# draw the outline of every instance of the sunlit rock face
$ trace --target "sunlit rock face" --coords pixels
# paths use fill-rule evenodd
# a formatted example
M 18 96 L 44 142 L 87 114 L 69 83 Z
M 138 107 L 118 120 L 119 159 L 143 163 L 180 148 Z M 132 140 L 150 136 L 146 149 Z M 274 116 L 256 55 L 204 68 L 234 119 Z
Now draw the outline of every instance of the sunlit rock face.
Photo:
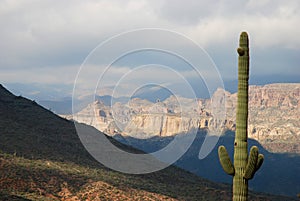
M 118 133 L 139 138 L 148 138 L 154 136 L 171 136 L 180 133 L 185 133 L 194 128 L 213 129 L 223 131 L 227 129 L 231 130 L 235 130 L 235 120 L 237 93 L 232 94 L 219 88 L 213 95 L 211 99 L 198 99 L 196 100 L 180 97 L 171 96 L 163 101 L 158 101 L 155 103 L 137 98 L 132 99 L 126 104 L 118 102 L 111 107 L 103 104 L 100 100 L 90 104 L 85 108 L 73 116 L 67 116 L 67 118 L 72 118 L 77 121 L 91 125 L 98 129 L 111 135 Z M 294 84 L 273 84 L 261 86 L 250 86 L 249 91 L 249 116 L 248 133 L 249 137 L 257 140 L 270 151 L 275 152 L 283 152 L 300 153 L 300 83 Z M 216 119 L 216 114 L 226 112 L 225 119 Z

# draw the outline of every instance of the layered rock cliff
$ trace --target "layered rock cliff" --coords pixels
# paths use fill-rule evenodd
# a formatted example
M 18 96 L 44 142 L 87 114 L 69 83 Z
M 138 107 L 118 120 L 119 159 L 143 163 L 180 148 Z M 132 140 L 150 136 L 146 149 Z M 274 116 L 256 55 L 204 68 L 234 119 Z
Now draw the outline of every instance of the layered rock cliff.
M 249 102 L 249 127 L 248 129 L 249 137 L 256 139 L 269 150 L 275 152 L 295 152 L 300 153 L 300 102 L 300 84 L 271 84 L 273 85 L 259 86 L 254 86 L 250 87 Z
M 161 102 L 153 103 L 149 101 L 136 98 L 130 100 L 127 104 L 115 103 L 112 107 L 104 105 L 101 101 L 97 101 L 88 105 L 85 109 L 71 117 L 67 117 L 93 126 L 100 130 L 112 135 L 116 133 L 141 138 L 146 138 L 154 136 L 171 136 L 180 133 L 185 133 L 194 128 L 202 128 L 221 131 L 228 129 L 235 130 L 235 119 L 237 95 L 218 89 L 214 94 L 212 99 L 198 99 L 196 100 L 172 96 Z M 250 86 L 249 91 L 249 124 L 248 131 L 249 137 L 257 140 L 270 151 L 277 152 L 285 152 L 300 153 L 300 120 L 300 83 L 295 84 L 273 84 L 262 86 Z M 222 112 L 226 112 L 226 119 L 221 118 Z

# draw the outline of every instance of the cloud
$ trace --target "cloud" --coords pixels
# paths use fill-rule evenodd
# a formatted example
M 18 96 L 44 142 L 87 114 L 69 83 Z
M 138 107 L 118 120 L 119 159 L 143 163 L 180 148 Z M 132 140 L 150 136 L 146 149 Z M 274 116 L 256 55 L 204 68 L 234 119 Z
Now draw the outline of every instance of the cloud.
M 248 30 L 256 41 L 253 45 L 261 47 L 271 47 L 278 46 L 291 48 L 295 48 L 299 50 L 300 40 L 297 36 L 299 33 L 298 23 L 300 20 L 300 13 L 298 12 L 300 8 L 300 2 L 296 0 L 287 1 L 277 0 L 272 1 L 268 0 L 258 1 L 253 0 L 245 1 L 237 1 L 233 0 L 225 1 L 218 0 L 206 1 L 191 0 L 187 3 L 183 5 L 181 0 L 166 0 L 156 6 L 155 10 L 158 15 L 167 20 L 175 27 L 175 23 L 180 31 L 186 34 L 199 43 L 206 47 L 216 43 L 222 45 L 234 40 L 241 30 Z
M 67 85 L 69 84 L 73 84 L 77 73 L 79 68 L 79 66 L 55 66 L 57 67 L 47 66 L 49 67 L 37 68 L 31 68 L 33 69 L 29 70 L 26 68 L 21 68 L 17 70 L 13 68 L 9 69 L 10 68 L 6 69 L 1 68 L 1 72 L 0 76 L 1 82 L 6 83 L 16 82 L 19 83 L 31 83 L 54 84 L 63 84 Z
M 271 71 L 278 73 L 287 73 L 286 68 L 296 72 L 300 61 L 295 55 L 300 55 L 300 29 L 298 25 L 300 20 L 300 2 L 296 0 L 285 1 L 281 0 L 239 1 L 203 0 L 205 1 L 192 0 L 184 2 L 177 0 L 135 0 L 121 1 L 97 0 L 83 1 L 77 0 L 71 1 L 63 0 L 58 2 L 31 0 L 23 1 L 11 0 L 9 1 L 0 1 L 0 54 L 0 79 L 5 82 L 70 83 L 75 77 L 79 67 L 89 53 L 100 43 L 114 35 L 134 29 L 151 27 L 167 29 L 181 33 L 185 35 L 207 49 L 219 68 L 222 75 L 228 79 L 233 79 L 236 75 L 234 74 L 236 63 L 235 50 L 237 46 L 237 39 L 240 31 L 246 30 L 250 33 L 251 51 L 258 52 L 265 56 L 254 55 L 259 61 L 255 60 L 252 74 L 259 74 L 262 67 L 265 74 Z M 170 46 L 175 45 L 179 41 L 175 41 Z M 130 65 L 124 62 L 123 66 Z M 113 47 L 118 49 L 121 45 Z M 137 61 L 145 58 L 139 57 Z M 133 37 L 132 42 L 136 42 Z M 270 62 L 273 58 L 274 62 Z
M 29 58 L 41 64 L 50 62 L 56 58 L 60 60 L 65 57 L 68 62 L 74 60 L 79 61 L 71 55 L 81 53 L 87 56 L 88 52 L 105 39 L 126 30 L 139 27 L 144 24 L 152 24 L 147 12 L 142 12 L 142 10 L 146 10 L 142 2 L 136 1 L 124 3 L 121 1 L 89 1 L 85 2 L 79 1 L 59 1 L 61 2 L 28 0 L 29 1 L 1 1 L 1 16 L 0 25 L 5 28 L 0 30 L 0 34 L 2 47 L 1 52 L 1 66 L 10 65 L 16 66 L 27 65 L 25 61 Z M 85 58 L 81 56 L 82 61 Z

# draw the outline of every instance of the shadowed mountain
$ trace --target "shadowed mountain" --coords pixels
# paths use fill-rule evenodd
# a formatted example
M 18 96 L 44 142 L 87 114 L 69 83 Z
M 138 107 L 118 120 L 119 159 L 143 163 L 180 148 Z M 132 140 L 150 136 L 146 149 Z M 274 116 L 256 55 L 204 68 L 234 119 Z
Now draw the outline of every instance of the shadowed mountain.
M 74 127 L 74 123 L 60 117 L 40 106 L 35 102 L 19 96 L 15 96 L 0 85 L 0 200 L 93 200 L 97 199 L 104 200 L 230 200 L 231 190 L 229 185 L 214 183 L 173 166 L 158 172 L 142 175 L 134 175 L 124 174 L 108 169 L 92 158 L 82 145 Z M 293 200 L 292 198 L 260 194 L 250 192 L 250 200 Z M 143 152 L 122 144 L 111 138 L 106 136 L 113 144 L 128 152 L 141 153 Z M 93 128 L 85 125 L 81 126 L 100 135 L 105 135 Z
M 295 154 L 281 154 L 271 153 L 267 151 L 255 140 L 249 139 L 249 143 L 248 147 L 255 145 L 259 148 L 260 152 L 264 154 L 265 160 L 263 165 L 257 173 L 258 176 L 251 180 L 249 185 L 252 190 L 257 191 L 275 194 L 287 195 L 295 197 L 300 191 L 300 175 L 298 174 L 300 171 L 300 156 Z M 226 174 L 221 167 L 218 157 L 217 148 L 221 145 L 225 145 L 228 149 L 229 154 L 233 159 L 234 132 L 227 131 L 226 134 L 219 139 L 218 143 L 209 155 L 205 158 L 201 160 L 198 157 L 200 149 L 206 135 L 206 130 L 200 130 L 189 150 L 174 164 L 197 175 L 216 182 L 228 183 L 232 183 L 232 177 L 227 175 Z M 145 151 L 150 153 L 159 150 L 167 145 L 172 141 L 174 137 L 154 137 L 146 140 L 129 137 L 123 137 L 119 135 L 114 137 L 121 142 Z

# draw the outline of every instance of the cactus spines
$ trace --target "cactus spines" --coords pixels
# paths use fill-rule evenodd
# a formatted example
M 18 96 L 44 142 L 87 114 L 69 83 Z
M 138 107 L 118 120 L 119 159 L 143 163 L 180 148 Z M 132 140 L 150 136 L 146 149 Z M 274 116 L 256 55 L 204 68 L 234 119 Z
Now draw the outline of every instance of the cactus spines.
M 258 153 L 258 148 L 255 146 L 251 147 L 250 154 L 248 157 L 248 143 L 247 141 L 248 137 L 247 133 L 248 111 L 248 91 L 249 69 L 249 44 L 248 35 L 245 31 L 240 34 L 239 46 L 237 50 L 238 54 L 238 98 L 237 102 L 236 125 L 236 131 L 234 145 L 234 164 L 232 165 L 228 154 L 224 146 L 220 146 L 218 151 L 219 155 L 220 162 L 224 170 L 228 174 L 233 175 L 233 201 L 248 201 L 248 180 L 253 178 L 255 172 L 259 169 L 262 164 L 264 159 L 263 155 Z

